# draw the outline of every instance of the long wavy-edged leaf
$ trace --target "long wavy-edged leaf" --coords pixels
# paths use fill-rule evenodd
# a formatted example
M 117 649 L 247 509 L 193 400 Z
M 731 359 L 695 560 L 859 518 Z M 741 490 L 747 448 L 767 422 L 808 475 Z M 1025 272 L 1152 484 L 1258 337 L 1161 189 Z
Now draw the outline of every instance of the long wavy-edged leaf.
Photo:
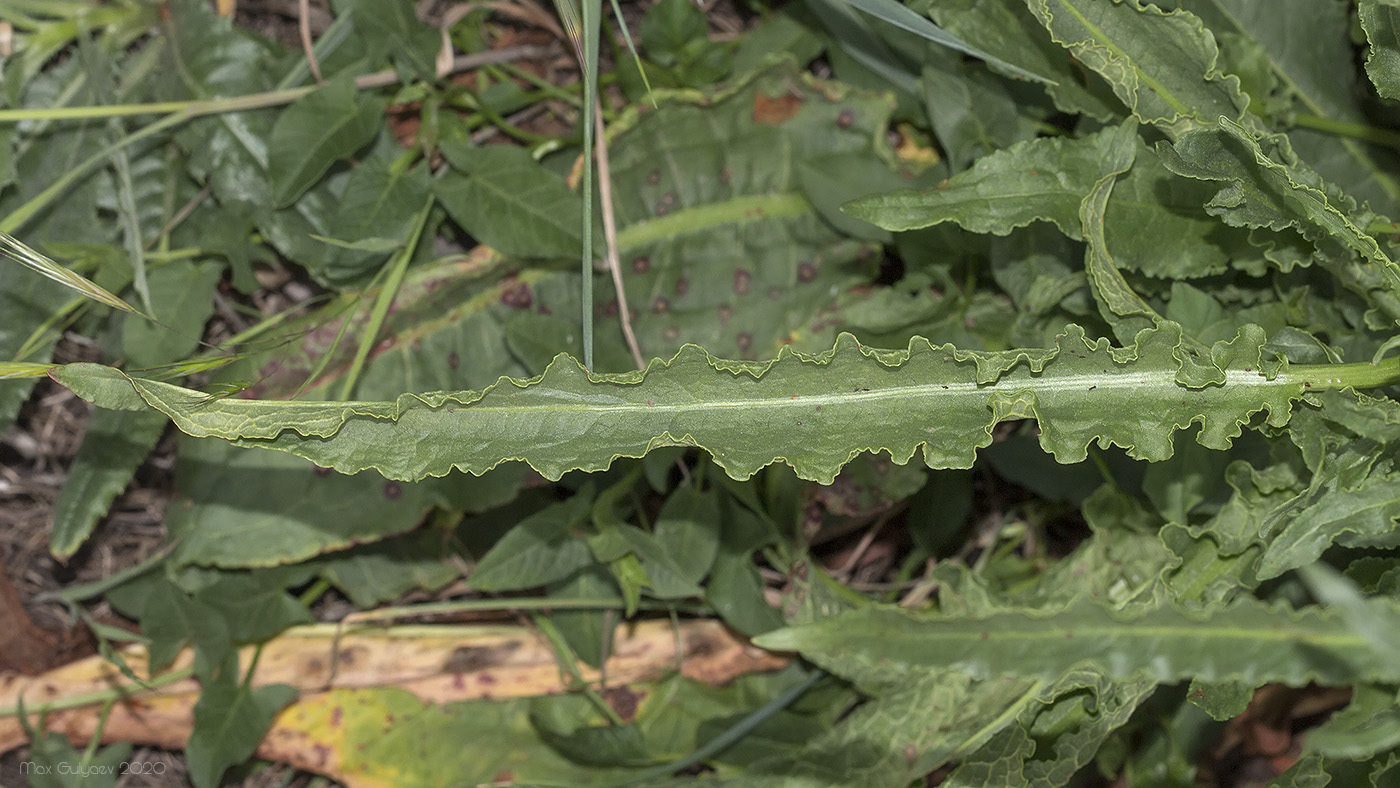
M 1343 684 L 1359 680 L 1400 680 L 1400 664 L 1394 654 L 1380 650 L 1340 612 L 1314 607 L 1294 611 L 1244 597 L 1209 613 L 1191 614 L 1165 601 L 1132 613 L 1116 612 L 1095 601 L 1082 601 L 1060 612 L 1010 611 L 979 618 L 934 617 L 891 608 L 867 608 L 848 612 L 810 624 L 770 632 L 754 639 L 763 648 L 794 651 L 837 673 L 887 672 L 890 676 L 931 669 L 955 669 L 980 677 L 1008 676 L 1053 677 L 1077 665 L 1090 664 L 1109 677 L 1123 679 L 1143 675 L 1164 683 L 1190 678 L 1213 682 L 1224 681 Z M 1364 603 L 1374 627 L 1400 628 L 1400 610 L 1390 601 L 1372 600 Z
M 1390 399 L 1359 396 L 1350 392 L 1328 392 L 1319 397 L 1322 409 L 1311 410 L 1290 426 L 1289 438 L 1300 448 L 1313 475 L 1308 488 L 1270 511 L 1257 529 L 1266 545 L 1256 570 L 1260 579 L 1272 578 L 1288 570 L 1312 564 L 1333 542 L 1355 546 L 1394 546 L 1400 537 L 1393 526 L 1400 515 L 1400 477 L 1390 459 L 1400 435 L 1400 405 Z
M 390 478 L 409 480 L 443 475 L 454 468 L 479 474 L 510 458 L 524 460 L 551 479 L 573 469 L 602 470 L 618 457 L 638 457 L 659 446 L 682 445 L 704 447 L 731 476 L 740 480 L 781 459 L 802 477 L 829 483 L 844 464 L 863 451 L 886 451 L 901 465 L 921 449 L 929 467 L 971 467 L 977 448 L 990 444 L 992 426 L 1009 419 L 1036 418 L 1041 424 L 1041 445 L 1061 462 L 1081 461 L 1090 443 L 1123 445 L 1133 457 L 1159 461 L 1172 455 L 1172 432 L 1200 422 L 1199 442 L 1210 448 L 1227 448 L 1253 414 L 1264 411 L 1274 427 L 1286 423 L 1292 404 L 1310 388 L 1379 385 L 1400 377 L 1400 362 L 1287 368 L 1284 362 L 1262 356 L 1263 331 L 1248 325 L 1234 341 L 1217 343 L 1204 363 L 1183 352 L 1179 325 L 1164 322 L 1161 328 L 1142 332 L 1132 350 L 1112 349 L 1106 340 L 1089 341 L 1078 326 L 1069 326 L 1054 348 L 997 352 L 962 351 L 915 338 L 905 352 L 864 348 L 851 335 L 841 335 L 832 351 L 814 357 L 784 352 L 768 363 L 724 361 L 687 345 L 671 361 L 654 361 L 644 372 L 591 376 L 571 357 L 559 355 L 539 379 L 504 379 L 481 392 L 407 394 L 381 402 L 278 402 L 226 399 L 212 401 L 198 391 L 136 378 L 101 365 L 77 364 L 58 368 L 51 374 L 84 398 L 105 407 L 161 409 L 186 433 L 286 451 L 349 474 L 372 467 Z
M 1366 71 L 1380 96 L 1391 99 L 1400 99 L 1400 3 L 1393 0 L 1359 0 L 1358 13 L 1369 44 L 1369 50 L 1366 62 Z
M 1157 150 L 1167 168 L 1183 176 L 1226 184 L 1207 205 L 1207 210 L 1232 226 L 1278 229 L 1292 227 L 1314 243 L 1328 256 L 1328 247 L 1343 246 L 1367 261 L 1373 275 L 1381 279 L 1393 292 L 1400 293 L 1400 267 L 1384 253 L 1375 239 L 1357 226 L 1320 190 L 1309 183 L 1306 174 L 1269 157 L 1253 134 L 1237 124 L 1221 118 L 1218 128 L 1190 131 L 1174 145 L 1160 144 Z
M 988 743 L 963 761 L 942 785 L 952 788 L 984 788 L 988 786 L 1063 786 L 1097 751 L 1104 739 L 1128 721 L 1130 716 L 1156 689 L 1155 683 L 1142 678 L 1123 682 L 1110 681 L 1093 671 L 1075 670 L 1042 692 L 1039 703 L 1026 705 L 1017 723 L 1004 728 Z M 1040 720 L 1054 720 L 1054 724 L 1035 727 Z
M 1345 3 L 1318 3 L 1313 0 L 1273 0 L 1264 4 L 1251 0 L 1164 0 L 1155 4 L 1165 8 L 1176 5 L 1199 16 L 1223 45 L 1221 54 L 1232 62 L 1221 67 L 1244 78 L 1249 71 L 1256 71 L 1252 111 L 1277 127 L 1290 127 L 1287 135 L 1300 156 L 1323 176 L 1381 213 L 1393 213 L 1400 195 L 1393 152 L 1326 130 L 1308 128 L 1294 122 L 1308 115 L 1329 121 L 1361 125 L 1373 122 L 1373 112 L 1364 105 L 1364 92 L 1358 88 L 1352 29 L 1355 23 Z M 1367 21 L 1369 3 L 1361 2 L 1357 8 L 1374 48 L 1378 41 Z M 1307 19 L 1307 35 L 1300 35 L 1299 19 Z M 1259 81 L 1260 75 L 1275 85 L 1271 90 Z M 1383 14 L 1395 13 L 1393 9 L 1380 9 Z
M 1138 331 L 1157 324 L 1162 319 L 1128 284 L 1119 270 L 1106 238 L 1105 213 L 1118 176 L 1131 168 L 1136 154 L 1132 141 L 1120 133 L 1109 137 L 1114 143 L 1105 150 L 1105 161 L 1099 166 L 1106 171 L 1080 203 L 1079 212 L 1083 235 L 1087 243 L 1085 268 L 1101 312 L 1121 341 L 1135 336 Z M 1130 133 L 1134 130 L 1126 124 L 1120 130 Z
M 1118 96 L 1142 123 L 1155 124 L 1173 136 L 1201 126 L 1213 126 L 1220 116 L 1239 121 L 1248 103 L 1240 90 L 1237 77 L 1221 75 L 1216 69 L 1217 51 L 1215 41 L 1196 17 L 1180 12 L 1165 12 L 1153 6 L 1143 6 L 1136 0 L 1030 0 L 1029 7 L 1056 40 L 1085 65 L 1105 78 Z
M 1076 139 L 1043 137 L 1020 142 L 975 161 L 970 168 L 933 189 L 919 192 L 905 190 L 858 199 L 841 207 L 846 213 L 889 230 L 911 230 L 951 221 L 973 232 L 1003 235 L 1037 221 L 1049 221 L 1070 238 L 1081 239 L 1080 204 L 1099 179 L 1110 172 L 1106 163 L 1121 158 L 1125 147 L 1137 146 L 1137 160 L 1116 185 L 1104 211 L 1106 242 L 1121 255 L 1123 266 L 1158 276 L 1202 276 L 1223 271 L 1228 256 L 1217 242 L 1224 229 L 1199 209 L 1209 197 L 1209 187 L 1173 176 L 1135 137 L 1136 124 L 1131 122 Z

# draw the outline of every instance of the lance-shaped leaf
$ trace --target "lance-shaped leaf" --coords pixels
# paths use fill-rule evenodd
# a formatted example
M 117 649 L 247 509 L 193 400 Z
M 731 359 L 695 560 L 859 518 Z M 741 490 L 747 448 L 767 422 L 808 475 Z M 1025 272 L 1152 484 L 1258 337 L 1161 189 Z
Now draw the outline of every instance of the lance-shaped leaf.
M 1310 126 L 1320 117 L 1332 123 L 1364 125 L 1371 122 L 1372 112 L 1364 106 L 1364 91 L 1359 89 L 1352 32 L 1354 23 L 1346 3 L 1318 3 L 1313 0 L 1274 0 L 1265 4 L 1250 0 L 1164 0 L 1155 4 L 1164 8 L 1177 6 L 1198 16 L 1224 45 L 1221 70 L 1240 76 L 1251 88 L 1251 112 L 1278 128 L 1288 128 L 1288 138 L 1300 156 L 1327 179 L 1382 213 L 1393 213 L 1400 196 L 1400 185 L 1395 176 L 1394 154 L 1372 143 Z M 1367 70 L 1375 77 L 1377 47 L 1385 50 L 1387 33 L 1371 22 L 1395 12 L 1393 0 L 1376 3 L 1363 2 L 1355 5 L 1373 48 Z M 1307 19 L 1307 35 L 1300 35 L 1299 19 Z
M 1392 292 L 1400 293 L 1400 267 L 1385 254 L 1374 238 L 1355 225 L 1345 213 L 1332 203 L 1311 174 L 1276 161 L 1267 154 L 1253 134 L 1238 124 L 1222 119 L 1218 128 L 1193 131 L 1183 136 L 1175 145 L 1159 144 L 1157 151 L 1167 168 L 1181 175 L 1225 184 L 1206 206 L 1208 211 L 1234 227 L 1259 227 L 1280 230 L 1291 227 L 1318 246 L 1325 260 L 1348 256 L 1347 249 L 1364 259 L 1368 274 L 1384 282 Z
M 685 346 L 671 361 L 654 361 L 644 372 L 591 376 L 571 356 L 559 355 L 539 378 L 526 381 L 505 378 L 481 392 L 410 394 L 380 402 L 280 402 L 220 399 L 161 382 L 131 378 L 112 368 L 80 363 L 58 368 L 51 374 L 84 398 L 106 407 L 159 409 L 190 435 L 224 438 L 240 446 L 280 449 L 350 474 L 371 467 L 394 479 L 412 480 L 460 469 L 479 474 L 510 458 L 524 460 L 550 479 L 573 469 L 600 470 L 619 457 L 637 457 L 664 445 L 704 447 L 733 478 L 742 479 L 781 459 L 802 477 L 829 483 L 844 464 L 861 452 L 888 452 L 897 463 L 907 463 L 919 450 L 931 468 L 970 467 L 997 422 L 1034 417 L 1041 425 L 1040 445 L 1062 462 L 1083 461 L 1090 443 L 1122 445 L 1132 457 L 1158 461 L 1172 455 L 1172 433 L 1200 422 L 1199 442 L 1210 448 L 1226 449 L 1252 415 L 1263 410 L 1274 427 L 1287 423 L 1292 403 L 1310 388 L 1381 385 L 1400 377 L 1400 361 L 1286 369 L 1284 361 L 1262 357 L 1263 330 L 1247 325 L 1236 339 L 1214 345 L 1208 362 L 1184 351 L 1179 325 L 1166 323 L 1140 334 L 1133 349 L 1112 349 L 1107 340 L 1090 341 L 1079 326 L 1069 326 L 1053 348 L 987 352 L 964 351 L 915 338 L 905 351 L 875 350 L 843 334 L 831 352 L 814 356 L 784 352 L 769 363 L 721 361 L 697 346 Z
M 1361 0 L 1358 7 L 1359 16 L 1369 44 L 1369 50 L 1366 62 L 1366 70 L 1381 97 L 1400 100 L 1400 4 L 1392 0 Z
M 1132 612 L 1114 611 L 1095 601 L 1083 600 L 1059 612 L 1016 610 L 975 618 L 927 616 L 896 608 L 866 608 L 758 636 L 754 642 L 767 649 L 794 651 L 837 673 L 900 675 L 924 670 L 951 668 L 984 678 L 999 676 L 1055 677 L 1078 664 L 1090 664 L 1110 678 L 1125 679 L 1140 675 L 1165 683 L 1190 678 L 1213 682 L 1236 680 L 1256 685 L 1264 682 L 1342 684 L 1359 680 L 1394 681 L 1400 677 L 1400 663 L 1394 654 L 1377 648 L 1367 634 L 1356 629 L 1354 621 L 1334 610 L 1315 607 L 1293 610 L 1264 603 L 1252 597 L 1245 597 L 1208 613 L 1189 613 L 1164 600 Z M 1392 629 L 1400 625 L 1400 610 L 1391 602 L 1377 599 L 1364 602 L 1372 625 Z
M 1217 50 L 1215 42 L 1197 17 L 1182 12 L 1165 12 L 1154 6 L 1143 6 L 1136 0 L 1033 0 L 1027 5 L 1055 39 L 1082 63 L 1102 76 L 1141 122 L 1157 125 L 1172 136 L 1196 127 L 1213 125 L 1219 117 L 1240 120 L 1247 105 L 1236 77 L 1221 75 L 1216 68 Z
M 917 229 L 951 221 L 973 232 L 1004 235 L 1037 221 L 1051 222 L 1069 238 L 1082 239 L 1080 204 L 1099 180 L 1108 173 L 1125 171 L 1102 212 L 1107 243 L 1119 254 L 1123 265 L 1152 275 L 1194 277 L 1219 273 L 1226 266 L 1229 230 L 1202 212 L 1200 207 L 1210 196 L 1209 186 L 1174 177 L 1137 137 L 1135 123 L 1130 122 L 1075 139 L 1042 137 L 1014 144 L 978 160 L 967 170 L 929 191 L 904 190 L 858 199 L 841 207 L 848 214 L 893 231 Z

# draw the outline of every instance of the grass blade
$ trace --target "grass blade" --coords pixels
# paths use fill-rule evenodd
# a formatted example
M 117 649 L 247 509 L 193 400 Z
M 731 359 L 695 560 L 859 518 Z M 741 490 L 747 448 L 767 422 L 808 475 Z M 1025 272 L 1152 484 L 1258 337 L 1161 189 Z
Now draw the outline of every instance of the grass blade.
M 122 299 L 83 276 L 60 265 L 7 233 L 0 231 L 0 253 L 21 264 L 74 291 L 87 298 L 119 310 L 154 320 L 150 315 L 128 304 Z
M 1055 84 L 1053 80 L 1017 67 L 967 44 L 896 0 L 841 0 L 854 8 L 895 26 L 920 36 L 932 42 L 978 58 L 1025 79 L 1046 84 Z

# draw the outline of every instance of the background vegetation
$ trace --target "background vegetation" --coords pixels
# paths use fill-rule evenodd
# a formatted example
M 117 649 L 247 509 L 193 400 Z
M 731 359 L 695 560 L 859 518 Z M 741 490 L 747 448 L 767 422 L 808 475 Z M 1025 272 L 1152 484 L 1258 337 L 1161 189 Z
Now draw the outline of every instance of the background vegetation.
M 0 224 L 9 256 L 0 290 L 0 410 L 7 576 L 0 573 L 0 638 L 10 676 L 0 710 L 1 776 L 38 785 L 244 784 L 449 785 L 1386 785 L 1396 777 L 1400 511 L 1396 231 L 1400 5 L 1386 0 L 960 0 L 628 5 L 603 23 L 598 87 L 607 153 L 584 169 L 588 104 L 573 48 L 578 23 L 525 0 L 478 6 L 359 0 L 241 11 L 194 1 L 0 1 L 5 108 L 0 110 Z

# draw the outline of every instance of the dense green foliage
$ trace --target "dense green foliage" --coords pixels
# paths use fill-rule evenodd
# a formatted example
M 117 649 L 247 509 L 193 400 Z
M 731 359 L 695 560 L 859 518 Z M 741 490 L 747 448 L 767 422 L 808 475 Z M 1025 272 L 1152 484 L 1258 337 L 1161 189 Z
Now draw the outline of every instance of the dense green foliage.
M 204 690 L 188 752 L 194 784 L 207 787 L 248 754 L 290 691 L 243 684 L 235 644 L 259 642 L 310 618 L 306 589 L 334 588 L 364 609 L 451 583 L 464 556 L 474 592 L 521 592 L 598 606 L 551 616 L 563 660 L 600 661 L 619 620 L 656 611 L 717 617 L 759 646 L 801 656 L 789 669 L 717 690 L 682 680 L 624 725 L 575 696 L 449 705 L 434 721 L 452 745 L 425 755 L 467 786 L 496 780 L 494 761 L 463 762 L 464 741 L 523 755 L 511 775 L 523 785 L 906 786 L 944 768 L 945 785 L 1047 786 L 1121 777 L 1131 786 L 1187 784 L 1210 738 L 1266 682 L 1353 686 L 1353 704 L 1316 729 L 1276 785 L 1383 784 L 1399 761 L 1400 465 L 1398 225 L 1400 214 L 1400 3 L 1389 0 L 932 0 L 755 4 L 756 26 L 731 43 L 710 40 L 702 14 L 684 0 L 663 0 L 649 10 L 636 39 L 653 97 L 619 44 L 604 111 L 621 292 L 600 264 L 585 288 L 578 252 L 606 258 L 607 234 L 570 177 L 584 136 L 547 137 L 510 120 L 550 100 L 576 122 L 581 93 L 482 57 L 468 79 L 435 73 L 441 37 L 397 0 L 339 0 L 317 47 L 318 87 L 302 53 L 238 29 L 194 0 L 78 7 L 38 0 L 0 6 L 18 32 L 0 112 L 0 227 L 135 306 L 117 313 L 27 269 L 7 268 L 0 294 L 0 359 L 44 364 L 63 326 L 96 339 L 104 363 L 36 367 L 98 406 L 54 520 L 52 552 L 74 555 L 170 422 L 181 434 L 168 527 L 171 549 L 142 572 L 94 591 L 140 623 L 157 665 L 192 644 Z M 816 547 L 833 534 L 894 523 L 900 533 L 881 583 L 859 588 Z M 290 266 L 324 295 L 272 317 L 251 307 L 261 282 Z M 668 766 L 775 699 L 741 743 L 705 757 L 706 773 L 672 778 Z M 434 785 L 415 750 L 391 737 L 376 759 L 402 766 L 401 785 Z M 477 8 L 447 31 L 457 51 L 484 52 L 490 11 Z M 12 421 L 29 389 L 20 379 L 0 386 L 0 421 Z M 218 304 L 229 340 L 212 349 L 196 341 Z M 618 317 L 627 316 L 649 366 L 632 363 Z M 1050 526 L 1069 522 L 1079 533 L 1062 551 L 1047 546 Z M 405 144 L 387 119 L 412 114 L 417 127 Z M 396 734 L 422 740 L 422 716 Z

